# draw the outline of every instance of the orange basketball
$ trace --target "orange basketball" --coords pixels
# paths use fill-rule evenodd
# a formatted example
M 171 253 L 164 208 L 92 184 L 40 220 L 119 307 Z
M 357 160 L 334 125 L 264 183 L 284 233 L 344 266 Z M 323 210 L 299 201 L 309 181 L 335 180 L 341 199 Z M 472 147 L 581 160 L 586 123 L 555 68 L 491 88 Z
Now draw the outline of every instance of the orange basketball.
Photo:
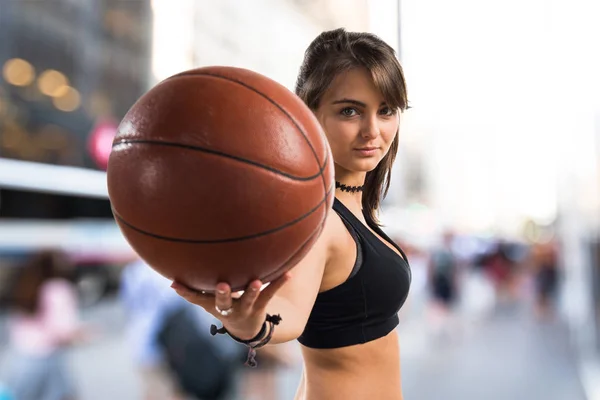
M 334 173 L 332 155 L 322 128 L 311 111 L 295 94 L 273 80 L 252 71 L 229 67 L 206 67 L 177 74 L 158 84 L 136 102 L 120 123 L 108 164 L 108 191 L 115 219 L 128 242 L 141 258 L 162 275 L 199 290 L 213 291 L 218 282 L 227 282 L 236 290 L 241 290 L 254 278 L 268 282 L 280 276 L 300 261 L 319 237 L 334 198 Z

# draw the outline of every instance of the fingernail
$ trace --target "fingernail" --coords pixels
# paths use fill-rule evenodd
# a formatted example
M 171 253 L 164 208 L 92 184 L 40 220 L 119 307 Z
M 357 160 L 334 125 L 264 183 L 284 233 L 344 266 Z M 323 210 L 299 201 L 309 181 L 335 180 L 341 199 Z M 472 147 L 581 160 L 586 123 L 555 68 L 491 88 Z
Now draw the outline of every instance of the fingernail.
M 171 286 L 171 288 L 175 290 L 178 294 L 182 295 L 186 295 L 191 293 L 191 290 L 184 286 L 184 285 L 174 282 L 173 282 Z
M 217 290 L 217 293 L 223 295 L 227 292 L 223 290 Z

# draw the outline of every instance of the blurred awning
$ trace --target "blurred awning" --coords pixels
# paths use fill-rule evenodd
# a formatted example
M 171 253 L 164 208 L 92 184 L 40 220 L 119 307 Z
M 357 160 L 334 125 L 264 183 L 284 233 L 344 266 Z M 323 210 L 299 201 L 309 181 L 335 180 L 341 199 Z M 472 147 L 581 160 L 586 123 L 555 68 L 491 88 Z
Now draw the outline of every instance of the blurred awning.
M 1 221 L 0 226 L 0 253 L 4 255 L 13 253 L 20 254 L 44 248 L 60 249 L 76 259 L 131 260 L 135 254 L 121 233 L 117 225 L 112 221 L 85 220 L 73 221 L 17 220 L 19 221 Z
M 62 194 L 108 199 L 108 193 L 105 172 L 89 169 L 66 166 L 62 166 L 0 158 L 0 189 L 4 188 Z

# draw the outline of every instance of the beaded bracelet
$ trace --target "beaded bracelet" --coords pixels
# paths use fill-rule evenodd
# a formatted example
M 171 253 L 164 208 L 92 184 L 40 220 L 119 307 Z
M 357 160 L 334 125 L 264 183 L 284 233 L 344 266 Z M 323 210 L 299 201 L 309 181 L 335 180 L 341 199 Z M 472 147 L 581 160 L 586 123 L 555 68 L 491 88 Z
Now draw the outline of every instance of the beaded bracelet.
M 274 330 L 274 326 L 279 324 L 282 319 L 279 315 L 271 315 L 267 314 L 261 329 L 257 335 L 251 339 L 245 340 L 236 337 L 227 331 L 227 329 L 223 326 L 219 329 L 215 324 L 211 325 L 210 330 L 211 335 L 215 336 L 217 334 L 228 334 L 232 339 L 249 347 L 249 351 L 245 365 L 253 368 L 258 365 L 255 359 L 256 355 L 256 349 L 263 347 L 271 340 Z

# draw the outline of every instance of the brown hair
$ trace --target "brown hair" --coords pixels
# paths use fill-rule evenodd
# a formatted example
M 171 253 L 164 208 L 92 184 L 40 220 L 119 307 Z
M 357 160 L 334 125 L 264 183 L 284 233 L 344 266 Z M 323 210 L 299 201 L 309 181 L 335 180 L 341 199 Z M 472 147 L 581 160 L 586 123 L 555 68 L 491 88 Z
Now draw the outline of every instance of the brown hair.
M 68 273 L 71 265 L 64 254 L 62 252 L 50 250 L 42 250 L 33 254 L 16 267 L 16 275 L 14 275 L 9 295 L 9 305 L 14 309 L 29 314 L 34 314 L 38 311 L 41 289 L 44 283 L 53 278 L 68 278 Z
M 370 33 L 348 32 L 342 28 L 321 33 L 307 48 L 297 81 L 295 93 L 314 111 L 319 107 L 319 103 L 330 84 L 339 73 L 358 67 L 363 67 L 370 71 L 373 81 L 382 94 L 389 107 L 404 110 L 408 108 L 405 80 L 402 68 L 396 56 L 394 49 L 376 36 Z M 374 170 L 367 172 L 362 200 L 363 209 L 373 222 L 378 223 L 377 211 L 382 200 L 387 194 L 390 184 L 392 167 L 397 153 L 399 138 L 396 134 L 388 152 Z

